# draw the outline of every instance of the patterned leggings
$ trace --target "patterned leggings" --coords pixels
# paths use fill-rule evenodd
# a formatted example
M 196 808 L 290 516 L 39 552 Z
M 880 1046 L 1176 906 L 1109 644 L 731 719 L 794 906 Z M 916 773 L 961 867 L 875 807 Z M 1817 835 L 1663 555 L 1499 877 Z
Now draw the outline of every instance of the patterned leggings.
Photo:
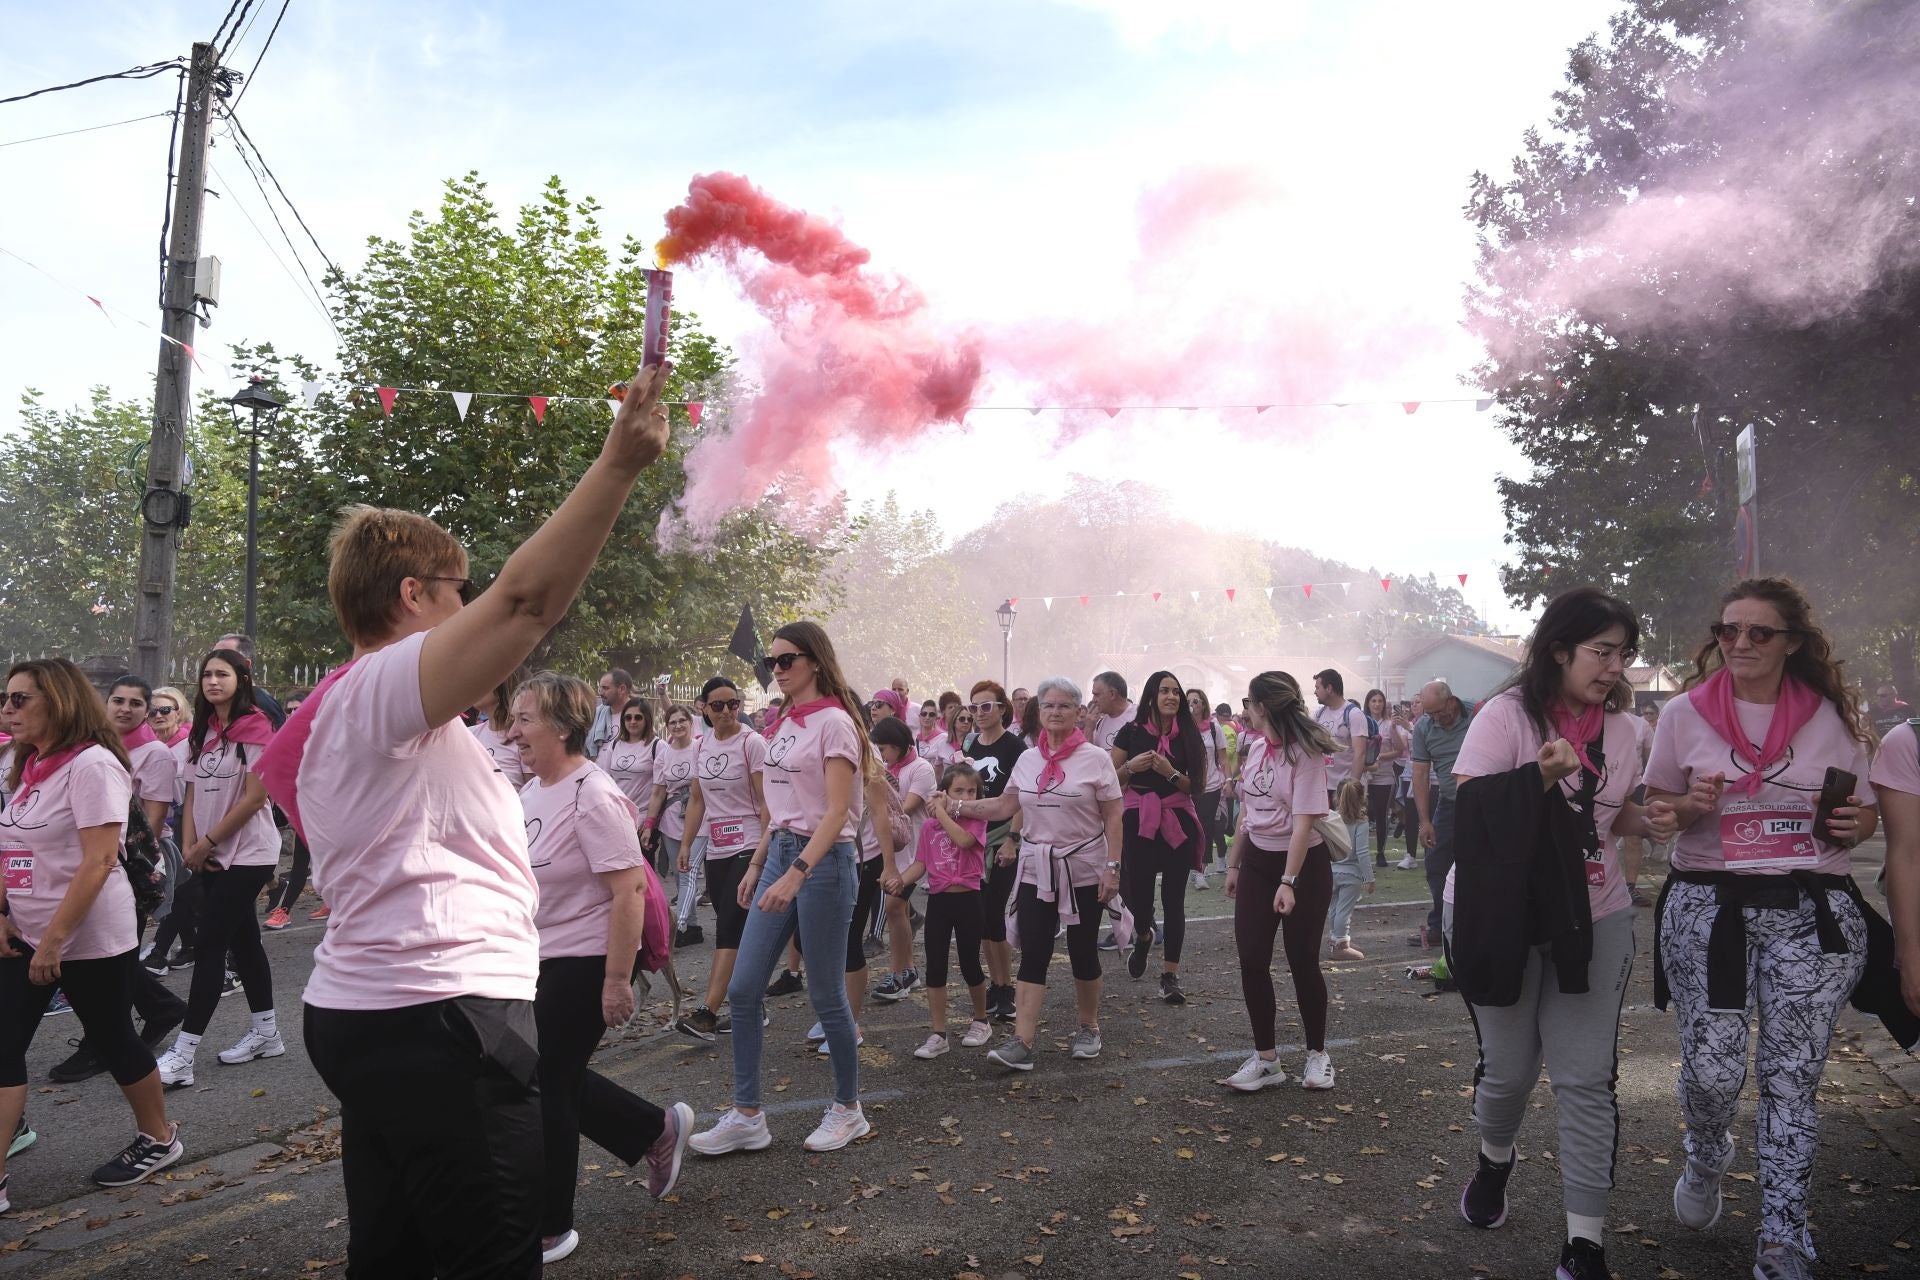
M 1750 1012 L 1758 1011 L 1758 1042 L 1754 1065 L 1759 1087 L 1757 1150 L 1762 1194 L 1762 1238 L 1815 1256 L 1806 1224 L 1806 1204 L 1818 1135 L 1815 1095 L 1826 1061 L 1834 1022 L 1864 970 L 1867 945 L 1865 923 L 1852 898 L 1837 890 L 1828 891 L 1831 910 L 1849 945 L 1846 954 L 1821 953 L 1812 905 L 1804 900 L 1792 910 L 1744 908 L 1747 937 L 1747 1010 L 1713 1010 L 1707 1006 L 1707 947 L 1718 905 L 1714 886 L 1680 883 L 1669 888 L 1662 922 L 1662 958 L 1676 1009 L 1683 1059 L 1677 1091 L 1687 1128 L 1685 1143 L 1688 1154 L 1708 1164 L 1724 1150 L 1747 1074 Z

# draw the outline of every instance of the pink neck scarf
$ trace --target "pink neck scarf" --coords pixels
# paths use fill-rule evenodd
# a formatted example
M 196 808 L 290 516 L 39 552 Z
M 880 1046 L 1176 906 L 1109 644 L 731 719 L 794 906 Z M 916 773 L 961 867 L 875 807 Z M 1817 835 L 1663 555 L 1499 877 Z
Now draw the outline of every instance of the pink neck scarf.
M 1549 710 L 1554 729 L 1572 745 L 1582 766 L 1597 777 L 1601 774 L 1589 755 L 1589 746 L 1600 738 L 1603 730 L 1605 711 L 1604 705 L 1585 704 L 1578 715 L 1574 715 L 1563 698 L 1556 697 Z
M 187 740 L 190 734 L 190 726 L 182 725 L 171 737 L 165 740 L 165 744 L 169 747 L 176 746 Z
M 897 779 L 903 772 L 917 757 L 911 753 L 903 755 L 899 762 L 888 764 L 890 774 Z
M 22 791 L 29 791 L 56 772 L 93 743 L 83 742 L 49 757 L 36 752 L 24 762 L 21 770 L 20 783 Z
M 775 727 L 790 720 L 797 727 L 804 727 L 807 716 L 816 711 L 841 705 L 838 699 L 823 697 L 807 703 L 798 705 L 784 703 L 780 717 L 768 728 L 770 737 Z
M 1792 739 L 1817 713 L 1822 701 L 1821 696 L 1788 673 L 1783 678 L 1764 741 L 1758 748 L 1758 756 L 1742 728 L 1735 705 L 1734 680 L 1724 667 L 1688 693 L 1690 705 L 1732 749 L 1736 760 L 1751 759 L 1754 767 L 1743 777 L 1728 784 L 1728 790 L 1752 796 L 1759 790 L 1767 770 L 1784 758 Z
M 158 737 L 147 722 L 143 722 L 132 731 L 122 736 L 122 745 L 129 753 L 138 748 L 149 743 L 158 741 Z
M 1038 790 L 1045 792 L 1051 787 L 1065 781 L 1066 774 L 1063 763 L 1072 753 L 1088 741 L 1083 732 L 1075 728 L 1057 750 L 1048 748 L 1047 736 L 1043 730 L 1034 748 L 1041 753 L 1044 762 L 1037 784 Z

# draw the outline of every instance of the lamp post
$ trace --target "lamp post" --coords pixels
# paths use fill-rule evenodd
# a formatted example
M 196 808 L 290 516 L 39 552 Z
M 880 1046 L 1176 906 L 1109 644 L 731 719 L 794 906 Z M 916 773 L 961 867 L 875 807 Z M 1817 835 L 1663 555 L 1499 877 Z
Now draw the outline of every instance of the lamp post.
M 1017 612 L 1010 597 L 996 611 L 996 616 L 1003 633 L 1003 688 L 1010 684 L 1010 646 L 1011 634 Z
M 242 429 L 241 410 L 250 412 L 250 423 L 247 428 L 250 440 L 246 542 L 245 617 L 244 632 L 250 639 L 257 636 L 257 491 L 259 442 L 261 431 L 272 427 L 285 402 L 279 401 L 268 388 L 263 376 L 256 374 L 250 377 L 247 386 L 227 400 L 236 430 Z

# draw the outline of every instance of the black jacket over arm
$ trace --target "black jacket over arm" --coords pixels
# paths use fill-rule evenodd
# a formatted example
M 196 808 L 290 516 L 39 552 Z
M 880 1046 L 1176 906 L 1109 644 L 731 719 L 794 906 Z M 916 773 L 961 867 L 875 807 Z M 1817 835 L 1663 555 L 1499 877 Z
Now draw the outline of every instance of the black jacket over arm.
M 1584 853 L 1594 820 L 1591 786 L 1583 787 L 1571 803 L 1561 787 L 1545 790 L 1539 765 L 1532 763 L 1503 773 L 1473 778 L 1459 785 L 1456 811 L 1454 921 L 1449 964 L 1466 1001 L 1483 1006 L 1512 1006 L 1519 998 L 1529 949 L 1549 944 L 1561 993 L 1586 993 L 1593 940 Z

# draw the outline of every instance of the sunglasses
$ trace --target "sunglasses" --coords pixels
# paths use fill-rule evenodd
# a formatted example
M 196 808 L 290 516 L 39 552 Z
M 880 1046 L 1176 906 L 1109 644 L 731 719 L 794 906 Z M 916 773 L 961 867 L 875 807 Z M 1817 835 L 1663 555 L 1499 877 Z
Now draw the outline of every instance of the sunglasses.
M 742 704 L 742 700 L 737 698 L 725 700 L 709 700 L 707 706 L 709 711 L 730 712 L 738 711 Z
M 1709 630 L 1714 639 L 1724 646 L 1736 644 L 1743 630 L 1754 647 L 1763 647 L 1769 644 L 1778 636 L 1798 634 L 1790 629 L 1757 624 L 1750 625 L 1723 623 L 1710 624 Z
M 474 582 L 471 578 L 440 575 L 419 575 L 421 581 L 443 581 L 457 584 L 457 593 L 463 605 L 472 603 L 477 594 Z
M 149 711 L 147 719 L 161 719 L 170 717 L 178 714 L 178 708 L 173 706 L 156 706 Z
M 921 719 L 938 719 L 938 713 L 933 710 L 922 710 L 919 714 Z
M 12 692 L 0 694 L 0 705 L 4 705 L 16 711 L 20 710 L 37 695 L 32 693 L 24 692 Z
M 797 651 L 788 653 L 767 656 L 764 660 L 770 669 L 785 672 L 791 670 L 795 662 L 808 655 Z
M 989 701 L 987 702 L 973 703 L 970 708 L 974 713 L 979 714 L 987 713 L 992 711 L 1001 705 L 998 701 Z

